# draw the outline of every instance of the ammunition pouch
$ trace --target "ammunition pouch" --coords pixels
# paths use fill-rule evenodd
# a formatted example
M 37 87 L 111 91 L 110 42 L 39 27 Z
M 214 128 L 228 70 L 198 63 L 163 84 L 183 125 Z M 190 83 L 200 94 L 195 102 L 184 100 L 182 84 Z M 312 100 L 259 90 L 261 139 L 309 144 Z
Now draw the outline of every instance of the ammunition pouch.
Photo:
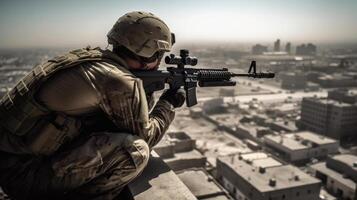
M 26 134 L 25 140 L 28 147 L 32 152 L 33 154 L 40 155 L 50 155 L 59 149 L 61 145 L 62 145 L 76 137 L 80 132 L 80 125 L 81 125 L 80 121 L 75 118 L 60 114 L 55 116 L 45 117 L 37 121 L 34 127 L 30 132 Z

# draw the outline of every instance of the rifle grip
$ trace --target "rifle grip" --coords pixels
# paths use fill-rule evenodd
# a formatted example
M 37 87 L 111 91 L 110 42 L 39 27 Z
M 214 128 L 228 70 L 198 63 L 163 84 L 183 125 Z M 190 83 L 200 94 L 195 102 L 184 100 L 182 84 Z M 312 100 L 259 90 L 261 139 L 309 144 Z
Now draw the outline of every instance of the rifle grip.
M 189 107 L 193 106 L 197 104 L 196 89 L 196 87 L 192 87 L 188 88 L 185 88 L 186 94 L 186 103 L 187 107 Z

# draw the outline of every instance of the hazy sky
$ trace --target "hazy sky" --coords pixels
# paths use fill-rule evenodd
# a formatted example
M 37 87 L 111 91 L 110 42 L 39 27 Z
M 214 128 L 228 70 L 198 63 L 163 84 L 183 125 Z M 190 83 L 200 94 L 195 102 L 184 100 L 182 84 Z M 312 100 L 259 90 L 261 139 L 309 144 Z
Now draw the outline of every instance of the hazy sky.
M 58 46 L 94 44 L 104 44 L 106 40 L 106 34 L 112 26 L 118 17 L 130 11 L 137 10 L 150 11 L 162 18 L 170 26 L 172 31 L 176 33 L 178 42 L 183 41 L 220 41 L 227 42 L 231 41 L 244 42 L 267 42 L 279 38 L 284 41 L 307 42 L 311 41 L 324 42 L 357 42 L 357 0 L 180 0 L 176 1 L 168 0 L 130 0 L 126 1 L 118 0 L 18 0 L 0 0 L 0 48 L 9 47 Z

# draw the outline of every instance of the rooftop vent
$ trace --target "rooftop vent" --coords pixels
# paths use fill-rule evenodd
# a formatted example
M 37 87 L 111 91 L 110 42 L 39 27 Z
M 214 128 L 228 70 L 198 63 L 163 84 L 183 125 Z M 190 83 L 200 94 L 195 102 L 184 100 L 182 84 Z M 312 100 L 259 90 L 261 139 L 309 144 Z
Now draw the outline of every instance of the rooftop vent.
M 259 173 L 264 174 L 266 171 L 267 170 L 263 167 L 259 167 Z
M 276 186 L 276 179 L 274 178 L 270 178 L 269 181 L 269 186 L 274 187 Z
M 295 181 L 299 181 L 300 179 L 299 175 L 295 175 L 294 178 Z

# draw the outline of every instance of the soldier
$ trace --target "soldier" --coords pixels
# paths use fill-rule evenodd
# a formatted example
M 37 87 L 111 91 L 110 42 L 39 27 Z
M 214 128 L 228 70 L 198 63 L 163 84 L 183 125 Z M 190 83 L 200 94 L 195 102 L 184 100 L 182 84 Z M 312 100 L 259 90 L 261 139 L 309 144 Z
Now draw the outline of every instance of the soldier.
M 153 101 L 151 95 L 146 95 L 141 80 L 129 72 L 133 69 L 146 70 L 156 70 L 164 53 L 170 51 L 175 39 L 166 24 L 153 14 L 144 12 L 132 12 L 126 14 L 119 19 L 107 35 L 109 44 L 113 45 L 113 51 L 87 48 L 72 51 L 65 55 L 57 57 L 37 66 L 27 75 L 0 101 L 0 184 L 9 195 L 15 199 L 112 199 L 119 194 L 122 188 L 140 174 L 147 164 L 151 148 L 160 141 L 174 117 L 174 108 L 182 106 L 186 98 L 182 90 L 168 90 L 163 93 L 155 106 L 151 109 Z

